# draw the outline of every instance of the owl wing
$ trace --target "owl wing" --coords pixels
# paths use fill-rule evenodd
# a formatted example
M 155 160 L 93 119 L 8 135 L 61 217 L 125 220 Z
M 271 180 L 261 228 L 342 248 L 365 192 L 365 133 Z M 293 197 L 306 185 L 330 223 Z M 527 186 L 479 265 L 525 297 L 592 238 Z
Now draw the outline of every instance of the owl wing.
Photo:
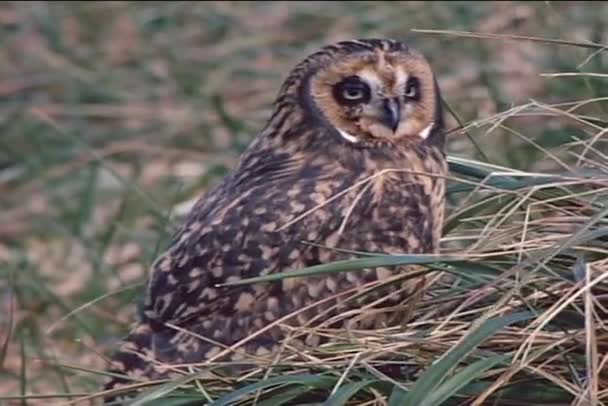
M 185 329 L 227 344 L 237 341 L 254 329 L 253 318 L 272 310 L 271 296 L 277 298 L 284 294 L 280 283 L 265 287 L 250 285 L 235 287 L 218 287 L 219 284 L 317 263 L 314 257 L 305 256 L 303 240 L 319 241 L 339 228 L 339 221 L 328 221 L 328 206 L 315 211 L 310 215 L 302 215 L 318 206 L 319 199 L 333 191 L 322 186 L 332 175 L 329 169 L 302 155 L 285 153 L 275 148 L 262 149 L 258 143 L 255 148 L 245 153 L 236 171 L 199 200 L 172 241 L 168 250 L 153 264 L 139 321 L 123 341 L 114 356 L 110 371 L 125 376 L 159 376 L 154 366 L 160 360 L 175 362 L 200 361 L 211 347 L 196 342 L 195 348 L 183 347 L 189 337 L 180 337 L 169 325 L 178 325 Z M 106 385 L 107 390 L 128 382 L 121 378 L 115 378 Z M 291 309 L 280 308 L 281 313 Z
M 251 286 L 229 287 L 217 287 L 224 283 L 286 270 L 294 267 L 314 265 L 309 258 L 305 263 L 303 240 L 319 241 L 339 228 L 338 222 L 328 221 L 327 206 L 298 220 L 302 215 L 316 207 L 321 197 L 315 190 L 330 176 L 327 171 L 302 156 L 278 152 L 274 150 L 259 150 L 246 155 L 237 170 L 196 205 L 184 225 L 174 238 L 170 248 L 153 265 L 149 281 L 143 313 L 143 320 L 154 325 L 169 323 L 180 325 L 210 315 L 234 316 L 240 312 L 265 311 L 242 297 L 258 299 L 261 293 Z

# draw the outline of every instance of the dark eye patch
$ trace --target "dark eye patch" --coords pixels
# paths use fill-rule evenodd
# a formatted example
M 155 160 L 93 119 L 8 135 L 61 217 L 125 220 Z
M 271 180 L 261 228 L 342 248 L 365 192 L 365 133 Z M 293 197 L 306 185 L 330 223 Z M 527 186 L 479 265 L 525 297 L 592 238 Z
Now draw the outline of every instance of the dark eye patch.
M 371 98 L 371 90 L 368 84 L 363 81 L 357 76 L 349 76 L 344 79 L 335 85 L 332 90 L 332 93 L 337 102 L 343 105 L 350 106 L 369 102 Z
M 416 77 L 412 76 L 408 78 L 406 83 L 405 88 L 404 94 L 407 101 L 408 100 L 419 101 L 421 97 L 420 80 Z

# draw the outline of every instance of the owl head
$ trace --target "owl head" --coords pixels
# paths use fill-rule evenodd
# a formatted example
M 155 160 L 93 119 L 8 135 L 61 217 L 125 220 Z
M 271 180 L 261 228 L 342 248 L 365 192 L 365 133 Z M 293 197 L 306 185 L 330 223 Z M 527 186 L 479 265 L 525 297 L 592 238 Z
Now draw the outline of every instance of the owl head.
M 365 39 L 340 42 L 324 47 L 296 66 L 283 85 L 278 99 L 279 103 L 288 101 L 298 103 L 306 117 L 307 123 L 331 129 L 330 133 L 341 142 L 354 147 L 371 147 L 382 145 L 425 143 L 443 144 L 443 122 L 438 85 L 430 66 L 423 55 L 399 41 L 384 39 Z

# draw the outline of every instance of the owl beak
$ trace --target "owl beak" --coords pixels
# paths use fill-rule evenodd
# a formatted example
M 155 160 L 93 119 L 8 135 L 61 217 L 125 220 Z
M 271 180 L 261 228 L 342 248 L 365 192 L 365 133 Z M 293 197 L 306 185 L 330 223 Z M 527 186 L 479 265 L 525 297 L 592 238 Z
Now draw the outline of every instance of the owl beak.
M 382 107 L 381 120 L 383 124 L 389 128 L 394 132 L 396 131 L 398 127 L 400 122 L 400 118 L 401 106 L 399 100 L 395 98 L 391 99 L 384 99 Z

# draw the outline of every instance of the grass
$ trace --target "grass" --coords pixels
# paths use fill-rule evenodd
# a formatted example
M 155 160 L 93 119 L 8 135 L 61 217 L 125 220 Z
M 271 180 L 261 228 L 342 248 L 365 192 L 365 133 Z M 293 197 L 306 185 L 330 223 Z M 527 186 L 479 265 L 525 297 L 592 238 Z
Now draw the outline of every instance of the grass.
M 146 387 L 136 404 L 283 404 L 305 393 L 318 393 L 326 404 L 425 405 L 491 404 L 504 405 L 608 405 L 608 221 L 608 104 L 606 3 L 564 2 L 513 3 L 451 2 L 324 2 L 270 3 L 4 2 L 0 8 L 0 405 L 91 404 L 98 398 L 107 358 L 134 318 L 135 309 L 148 268 L 196 197 L 233 167 L 240 152 L 263 125 L 282 79 L 299 59 L 322 44 L 344 38 L 375 36 L 405 37 L 428 56 L 437 72 L 449 112 L 449 210 L 444 229 L 442 257 L 377 256 L 305 270 L 312 276 L 330 272 L 355 271 L 365 266 L 416 262 L 426 276 L 426 296 L 414 298 L 404 309 L 411 321 L 407 325 L 373 332 L 316 330 L 334 340 L 331 345 L 297 351 L 286 342 L 280 357 L 261 361 L 248 375 L 212 379 L 185 370 L 181 380 Z M 290 331 L 290 339 L 309 330 L 306 326 Z M 385 371 L 388 366 L 401 372 L 395 377 Z

